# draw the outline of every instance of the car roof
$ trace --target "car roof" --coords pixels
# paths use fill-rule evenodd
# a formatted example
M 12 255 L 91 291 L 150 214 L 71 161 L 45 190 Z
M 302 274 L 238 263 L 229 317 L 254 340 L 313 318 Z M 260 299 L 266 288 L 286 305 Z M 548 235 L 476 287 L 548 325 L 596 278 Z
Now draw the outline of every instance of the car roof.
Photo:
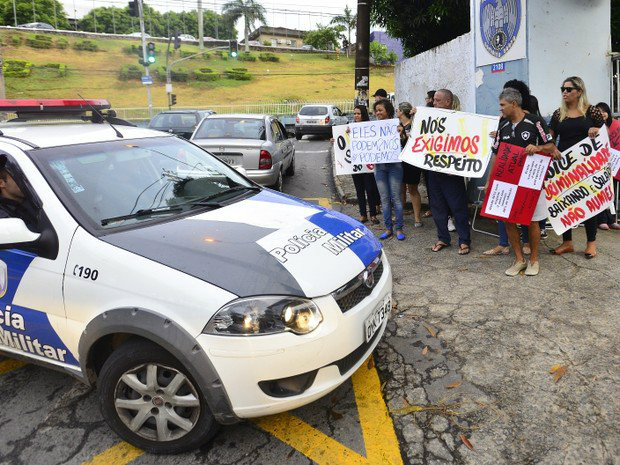
M 333 107 L 336 105 L 330 104 L 306 104 L 302 106 L 302 108 L 311 107 Z
M 0 142 L 12 142 L 11 137 L 17 138 L 42 148 L 54 147 L 79 144 L 110 141 L 118 141 L 119 139 L 109 124 L 78 123 L 62 124 L 5 123 L 0 126 L 3 135 L 10 137 L 6 139 L 0 136 Z M 116 125 L 114 126 L 126 139 L 133 139 L 153 137 L 171 137 L 170 134 L 144 128 Z
M 158 115 L 163 114 L 173 114 L 192 113 L 196 113 L 210 111 L 212 110 L 204 110 L 192 109 L 188 109 L 186 110 L 168 110 L 158 113 Z
M 242 114 L 215 114 L 207 116 L 206 119 L 224 119 L 229 118 L 258 119 L 263 119 L 267 118 L 272 117 L 271 115 L 261 114 Z

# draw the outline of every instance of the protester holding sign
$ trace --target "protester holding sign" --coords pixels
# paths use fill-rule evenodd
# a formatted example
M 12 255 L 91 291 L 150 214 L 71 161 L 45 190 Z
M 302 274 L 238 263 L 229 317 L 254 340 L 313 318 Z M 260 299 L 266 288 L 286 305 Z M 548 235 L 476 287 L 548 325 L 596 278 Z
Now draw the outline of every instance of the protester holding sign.
M 368 221 L 367 213 L 367 204 L 366 199 L 368 200 L 368 204 L 370 215 L 370 219 L 373 224 L 379 224 L 379 220 L 376 218 L 377 212 L 377 206 L 379 202 L 379 195 L 375 179 L 373 173 L 361 173 L 352 175 L 355 187 L 360 215 L 360 220 L 363 224 Z M 369 121 L 369 114 L 366 106 L 362 105 L 357 105 L 354 109 L 353 116 L 356 123 L 365 121 Z
M 596 106 L 601 112 L 605 121 L 605 124 L 608 130 L 611 149 L 620 150 L 620 121 L 613 119 L 611 110 L 607 103 L 603 102 L 599 102 Z M 610 209 L 608 209 L 596 216 L 599 229 L 606 230 L 612 229 L 615 230 L 620 230 L 620 225 L 615 220 L 615 218 Z M 620 183 L 618 181 L 614 181 L 615 192 L 620 187 Z
M 525 153 L 529 156 L 539 153 L 554 153 L 555 149 L 550 132 L 545 122 L 541 117 L 531 114 L 526 114 L 522 107 L 523 100 L 521 95 L 516 89 L 506 88 L 499 96 L 501 112 L 503 119 L 498 128 L 493 148 L 493 154 L 497 157 L 505 143 L 525 148 Z M 511 215 L 503 215 L 510 243 L 515 253 L 515 261 L 511 267 L 506 270 L 505 274 L 514 277 L 524 270 L 527 276 L 536 276 L 539 272 L 539 257 L 538 253 L 540 238 L 540 230 L 539 221 L 547 217 L 545 194 L 540 191 L 546 170 L 549 163 L 547 160 L 538 170 L 534 166 L 529 172 L 532 182 L 526 182 L 529 186 L 528 194 L 533 194 L 537 192 L 537 200 L 531 204 L 535 209 L 529 211 L 529 219 L 525 223 L 525 218 L 521 218 L 522 223 L 529 224 L 529 241 L 531 252 L 530 260 L 526 263 L 521 245 L 519 233 L 516 223 L 510 221 Z M 504 189 L 504 199 L 512 199 L 513 205 L 518 198 L 526 199 L 518 196 L 518 186 L 502 183 L 491 186 L 491 191 L 487 191 L 487 198 L 483 209 L 484 213 L 489 210 L 489 197 L 496 196 L 503 196 L 498 191 Z M 508 206 L 508 212 L 513 214 L 513 206 L 506 202 Z M 537 184 L 534 179 L 536 172 L 540 173 Z M 507 165 L 506 169 L 516 169 L 516 166 Z M 521 186 L 523 175 L 516 181 Z M 501 160 L 497 159 L 498 165 Z M 496 169 L 493 174 L 497 175 Z
M 402 160 L 428 170 L 427 176 L 432 215 L 437 229 L 438 240 L 430 249 L 436 253 L 451 245 L 451 237 L 448 228 L 448 216 L 452 213 L 459 238 L 459 255 L 469 254 L 471 241 L 466 191 L 464 177 L 471 171 L 481 170 L 483 176 L 488 158 L 484 161 L 474 158 L 460 158 L 437 154 L 445 148 L 452 150 L 468 152 L 481 150 L 482 145 L 478 146 L 480 136 L 449 134 L 446 130 L 447 114 L 426 118 L 423 114 L 432 110 L 422 106 L 416 113 L 415 137 L 411 137 L 401 156 Z M 434 97 L 434 108 L 452 110 L 453 94 L 449 89 L 436 90 Z M 489 131 L 485 127 L 485 138 Z
M 562 106 L 554 112 L 550 124 L 551 132 L 554 139 L 558 139 L 557 150 L 563 152 L 577 144 L 587 137 L 594 138 L 605 122 L 602 114 L 599 109 L 589 104 L 586 91 L 585 84 L 581 78 L 575 76 L 565 79 L 560 89 L 562 93 Z M 586 230 L 587 242 L 585 253 L 586 258 L 590 259 L 596 257 L 596 243 L 597 223 L 596 218 L 592 217 L 584 221 Z M 563 244 L 549 251 L 558 255 L 574 252 L 571 228 L 563 234 Z
M 380 239 L 384 240 L 392 236 L 394 232 L 394 225 L 392 219 L 392 211 L 394 211 L 396 224 L 395 227 L 396 236 L 398 240 L 405 240 L 406 237 L 402 230 L 404 225 L 403 212 L 403 207 L 401 199 L 401 193 L 403 174 L 402 162 L 396 162 L 375 164 L 375 177 L 380 196 L 386 231 L 380 235 Z M 375 102 L 373 106 L 374 113 L 379 121 L 390 119 L 394 117 L 394 108 L 391 102 L 386 99 L 382 99 Z
M 422 227 L 421 216 L 422 205 L 421 202 L 421 196 L 418 189 L 421 177 L 421 171 L 418 167 L 405 163 L 403 166 L 403 185 L 402 196 L 403 204 L 406 204 L 406 195 L 408 191 L 411 199 L 414 215 L 414 228 Z M 412 122 L 413 114 L 413 106 L 408 102 L 403 102 L 399 104 L 397 115 L 402 125 L 401 138 L 401 148 L 405 147 L 408 140 Z

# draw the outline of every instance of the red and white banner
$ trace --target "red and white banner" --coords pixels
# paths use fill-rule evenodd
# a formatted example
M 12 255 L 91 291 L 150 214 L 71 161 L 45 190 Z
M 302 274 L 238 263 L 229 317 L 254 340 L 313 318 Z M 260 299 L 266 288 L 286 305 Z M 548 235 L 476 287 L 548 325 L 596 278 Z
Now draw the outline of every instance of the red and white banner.
M 614 119 L 608 131 L 609 135 L 611 160 L 610 160 L 612 175 L 615 179 L 620 180 L 620 121 Z
M 531 221 L 539 199 L 544 180 L 551 158 L 544 155 L 527 155 L 524 148 L 510 144 L 502 143 L 499 148 L 495 163 L 489 181 L 487 193 L 483 205 L 481 214 L 487 217 L 514 223 L 529 225 Z
M 611 167 L 611 151 L 607 128 L 603 126 L 596 138 L 592 139 L 587 137 L 562 153 L 562 158 L 551 162 L 545 182 L 546 199 L 550 222 L 555 232 L 560 234 L 605 210 L 613 207 L 614 194 Z

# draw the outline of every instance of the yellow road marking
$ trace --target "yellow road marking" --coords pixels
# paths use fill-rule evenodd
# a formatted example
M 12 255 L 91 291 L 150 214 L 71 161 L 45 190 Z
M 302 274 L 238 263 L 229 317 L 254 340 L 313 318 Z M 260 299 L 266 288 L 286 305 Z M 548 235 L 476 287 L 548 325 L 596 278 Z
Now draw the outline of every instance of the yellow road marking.
M 331 200 L 328 198 L 304 198 L 304 200 L 311 201 L 313 201 L 317 203 L 321 206 L 325 208 L 331 208 L 332 206 Z
M 311 426 L 302 420 L 288 413 L 261 418 L 254 421 L 258 426 L 320 465 L 369 465 L 368 461 L 362 456 Z
M 20 368 L 26 365 L 26 363 L 21 361 L 10 359 L 7 359 L 0 361 L 0 375 Z
M 363 457 L 290 413 L 285 413 L 253 420 L 258 426 L 320 465 L 403 465 L 398 442 L 392 422 L 382 396 L 378 375 L 373 363 L 370 369 L 368 363 L 364 363 L 353 376 L 352 380 L 367 457 Z
M 369 464 L 403 465 L 398 440 L 395 433 L 393 423 L 383 399 L 379 377 L 373 362 L 370 370 L 368 367 L 369 363 L 364 363 L 354 374 L 352 378 L 354 391 Z M 371 355 L 369 362 L 373 360 Z
M 144 454 L 145 452 L 125 442 L 122 442 L 97 455 L 88 461 L 83 463 L 83 465 L 126 465 Z

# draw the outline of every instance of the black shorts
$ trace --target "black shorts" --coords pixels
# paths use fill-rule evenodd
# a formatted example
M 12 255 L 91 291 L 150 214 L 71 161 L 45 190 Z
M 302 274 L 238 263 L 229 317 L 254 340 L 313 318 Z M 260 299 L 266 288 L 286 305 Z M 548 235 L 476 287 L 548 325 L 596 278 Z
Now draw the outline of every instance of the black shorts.
M 403 161 L 403 184 L 419 184 L 421 177 L 421 169 Z

